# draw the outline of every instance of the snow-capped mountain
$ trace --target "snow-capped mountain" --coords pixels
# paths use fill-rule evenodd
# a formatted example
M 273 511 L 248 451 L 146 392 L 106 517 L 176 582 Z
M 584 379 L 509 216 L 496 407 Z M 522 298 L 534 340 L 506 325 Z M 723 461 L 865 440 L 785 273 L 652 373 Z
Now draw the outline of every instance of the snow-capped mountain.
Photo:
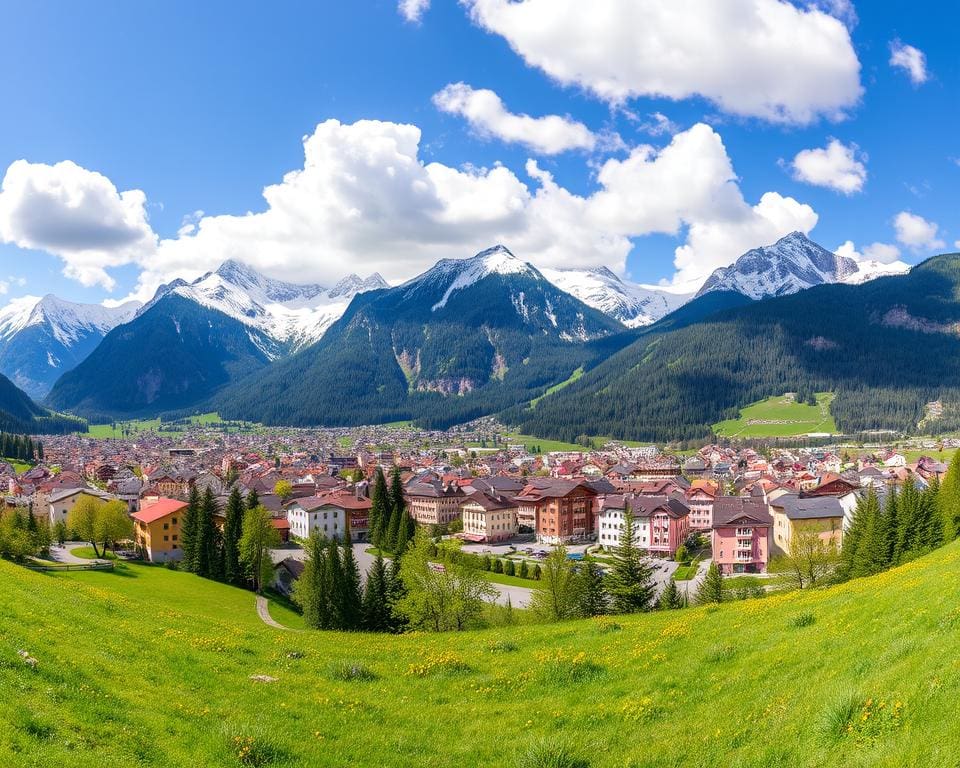
M 0 371 L 33 398 L 41 398 L 46 394 L 59 376 L 82 361 L 113 328 L 132 319 L 140 306 L 139 302 L 131 302 L 112 308 L 99 305 L 70 302 L 51 295 L 42 297 L 28 296 L 11 300 L 0 312 Z
M 353 297 L 358 293 L 389 287 L 378 273 L 364 279 L 352 273 L 329 289 L 317 284 L 294 284 L 266 277 L 242 263 L 231 260 L 189 284 L 181 279 L 163 287 L 144 310 L 148 309 L 164 296 L 175 295 L 188 299 L 202 306 L 222 312 L 261 333 L 277 344 L 264 351 L 272 358 L 283 352 L 296 351 L 319 340 L 330 326 L 343 314 Z
M 541 269 L 542 274 L 556 286 L 591 306 L 620 321 L 628 327 L 634 328 L 650 325 L 686 303 L 693 295 L 686 293 L 672 293 L 650 286 L 641 285 L 623 280 L 606 267 L 590 269 Z
M 857 271 L 845 277 L 842 282 L 849 284 L 861 284 L 880 277 L 905 274 L 910 272 L 911 266 L 899 260 L 890 263 L 886 263 L 873 260 L 861 260 L 856 263 Z
M 858 272 L 857 262 L 852 258 L 838 255 L 820 246 L 799 232 L 794 232 L 778 240 L 775 244 L 751 250 L 740 256 L 734 264 L 714 271 L 701 288 L 697 296 L 716 290 L 736 291 L 754 299 L 790 294 L 819 284 L 842 282 Z

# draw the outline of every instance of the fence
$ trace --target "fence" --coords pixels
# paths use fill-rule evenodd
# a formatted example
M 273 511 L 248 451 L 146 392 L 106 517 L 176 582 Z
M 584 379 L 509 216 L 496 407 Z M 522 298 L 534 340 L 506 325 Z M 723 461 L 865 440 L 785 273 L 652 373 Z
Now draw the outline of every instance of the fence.
M 33 563 L 26 566 L 29 569 L 39 571 L 80 571 L 103 570 L 112 570 L 115 566 L 115 562 L 106 562 L 67 564 L 43 564 Z

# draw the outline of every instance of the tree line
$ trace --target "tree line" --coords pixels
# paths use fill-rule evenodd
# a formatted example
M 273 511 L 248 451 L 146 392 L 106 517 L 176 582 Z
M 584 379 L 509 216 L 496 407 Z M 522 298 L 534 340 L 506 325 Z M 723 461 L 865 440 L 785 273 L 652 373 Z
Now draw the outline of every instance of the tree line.
M 0 458 L 12 459 L 24 462 L 42 461 L 44 456 L 43 444 L 40 440 L 34 441 L 29 435 L 4 432 L 0 434 Z

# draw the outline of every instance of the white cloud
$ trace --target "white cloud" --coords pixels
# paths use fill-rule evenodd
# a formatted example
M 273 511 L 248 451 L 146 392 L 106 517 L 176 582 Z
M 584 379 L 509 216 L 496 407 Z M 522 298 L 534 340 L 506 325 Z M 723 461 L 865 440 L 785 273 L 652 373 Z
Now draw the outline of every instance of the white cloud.
M 857 250 L 853 242 L 848 240 L 834 251 L 837 255 L 851 258 L 858 262 L 867 261 L 874 261 L 883 264 L 892 264 L 898 261 L 901 254 L 900 250 L 896 245 L 878 242 L 865 246 L 862 253 Z
M 837 139 L 831 139 L 826 148 L 807 149 L 797 153 L 792 164 L 795 179 L 814 185 L 825 187 L 849 195 L 861 191 L 867 178 L 867 172 L 863 157 L 855 144 L 845 145 Z
M 462 0 L 476 24 L 505 38 L 529 66 L 537 67 L 562 84 L 580 86 L 615 104 L 636 96 L 655 96 L 679 100 L 702 95 L 728 113 L 783 123 L 808 123 L 822 116 L 838 120 L 861 99 L 860 64 L 844 23 L 814 6 L 802 8 L 781 0 L 593 0 L 589 4 L 578 0 Z
M 704 279 L 714 268 L 731 263 L 745 250 L 772 242 L 792 230 L 811 231 L 818 217 L 811 207 L 769 191 L 754 205 L 745 200 L 720 135 L 702 123 L 674 136 L 667 147 L 635 146 L 626 157 L 609 158 L 599 167 L 593 192 L 575 195 L 530 159 L 523 180 L 507 167 L 453 167 L 420 159 L 420 130 L 415 126 L 368 120 L 350 124 L 328 119 L 304 140 L 304 166 L 264 189 L 265 209 L 243 215 L 208 215 L 197 212 L 185 218 L 177 236 L 157 242 L 142 216 L 113 247 L 99 239 L 99 259 L 91 261 L 76 242 L 31 239 L 29 247 L 45 247 L 63 257 L 68 275 L 80 278 L 83 268 L 104 270 L 131 262 L 142 268 L 136 296 L 148 299 L 159 284 L 175 277 L 194 277 L 233 257 L 277 278 L 329 283 L 349 272 L 380 272 L 390 281 L 406 279 L 444 257 L 467 256 L 500 241 L 522 258 L 547 267 L 608 266 L 622 271 L 635 239 L 654 232 L 686 238 L 675 254 L 675 284 Z M 44 214 L 55 221 L 68 216 L 51 203 Z M 108 180 L 75 167 L 78 172 L 98 178 L 105 189 L 114 190 Z M 22 207 L 35 208 L 34 202 L 20 194 Z M 53 198 L 67 210 L 70 201 Z
M 938 225 L 920 216 L 903 210 L 894 217 L 894 225 L 897 240 L 902 244 L 916 251 L 923 250 L 933 250 L 944 247 L 944 241 L 938 237 Z
M 540 154 L 553 155 L 575 149 L 593 151 L 599 144 L 601 148 L 614 147 L 623 142 L 617 137 L 598 137 L 587 126 L 568 117 L 553 115 L 537 117 L 509 112 L 498 95 L 490 89 L 474 89 L 464 82 L 448 85 L 433 96 L 433 104 L 443 112 L 464 117 L 473 129 L 482 137 L 494 137 L 509 143 L 519 143 Z
M 430 0 L 398 0 L 398 11 L 408 22 L 419 23 L 430 6 Z
M 929 79 L 926 64 L 926 57 L 924 53 L 913 46 L 904 44 L 899 40 L 895 40 L 890 43 L 890 56 L 889 63 L 892 67 L 899 68 L 905 71 L 914 85 L 921 85 Z
M 852 0 L 812 0 L 810 5 L 818 8 L 842 21 L 849 27 L 853 27 L 857 25 L 858 21 L 858 17 Z
M 106 270 L 135 260 L 141 256 L 152 252 L 156 239 L 147 219 L 144 192 L 137 190 L 119 192 L 111 181 L 101 174 L 87 170 L 70 161 L 49 165 L 18 160 L 10 165 L 0 186 L 0 240 L 26 248 L 43 250 L 58 256 L 65 262 L 65 274 L 86 286 L 101 285 L 109 290 L 114 287 L 114 280 Z

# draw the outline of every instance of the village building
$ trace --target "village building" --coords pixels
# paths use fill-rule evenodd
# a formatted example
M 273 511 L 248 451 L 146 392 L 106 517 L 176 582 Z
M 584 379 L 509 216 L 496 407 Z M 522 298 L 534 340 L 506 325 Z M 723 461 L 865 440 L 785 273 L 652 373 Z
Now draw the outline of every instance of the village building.
M 463 524 L 462 538 L 467 541 L 479 543 L 496 543 L 512 539 L 517 533 L 517 503 L 504 496 L 482 491 L 478 491 L 467 496 L 460 505 Z
M 536 533 L 537 541 L 547 544 L 567 543 L 586 540 L 595 534 L 595 517 L 592 505 L 598 493 L 584 481 L 569 480 L 539 479 L 530 482 L 515 499 L 518 511 L 518 526 L 522 521 Z
M 461 505 L 466 495 L 458 483 L 451 481 L 445 483 L 439 479 L 425 480 L 412 482 L 406 488 L 404 494 L 409 515 L 420 525 L 430 526 L 435 525 L 447 525 L 460 517 Z
M 765 573 L 770 555 L 770 543 L 773 520 L 765 503 L 758 498 L 724 496 L 716 498 L 713 509 L 712 542 L 712 558 L 723 574 L 748 573 Z
M 144 559 L 154 563 L 161 563 L 180 560 L 182 556 L 182 543 L 180 539 L 182 518 L 188 504 L 178 499 L 164 498 L 156 498 L 144 503 L 139 511 L 131 516 L 134 523 L 134 545 L 136 550 Z

